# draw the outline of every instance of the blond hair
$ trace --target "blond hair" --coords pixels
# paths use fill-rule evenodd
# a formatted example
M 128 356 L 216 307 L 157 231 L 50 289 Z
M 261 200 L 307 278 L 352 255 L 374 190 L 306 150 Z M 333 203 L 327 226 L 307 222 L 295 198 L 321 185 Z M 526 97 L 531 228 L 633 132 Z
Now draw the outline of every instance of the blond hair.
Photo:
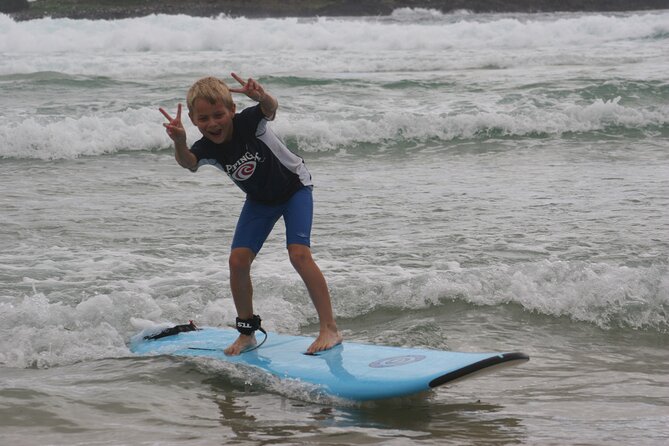
M 219 99 L 228 109 L 232 109 L 234 105 L 234 101 L 227 85 L 220 79 L 213 77 L 205 77 L 195 82 L 188 91 L 187 96 L 187 106 L 190 113 L 193 110 L 195 101 L 198 99 L 203 99 L 214 105 Z

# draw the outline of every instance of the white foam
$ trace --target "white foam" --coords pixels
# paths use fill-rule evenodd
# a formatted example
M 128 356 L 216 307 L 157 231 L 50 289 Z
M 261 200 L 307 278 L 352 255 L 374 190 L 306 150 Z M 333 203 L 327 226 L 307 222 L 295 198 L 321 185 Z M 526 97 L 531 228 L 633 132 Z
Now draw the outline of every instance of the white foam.
M 624 15 L 566 15 L 557 20 L 548 20 L 539 16 L 525 15 L 482 20 L 476 15 L 464 15 L 462 19 L 452 22 L 452 16 L 425 9 L 399 9 L 393 16 L 399 18 L 410 16 L 412 20 L 401 23 L 380 20 L 319 18 L 312 20 L 301 20 L 294 18 L 256 20 L 223 16 L 212 18 L 156 15 L 119 20 L 77 20 L 48 18 L 17 23 L 5 15 L 0 15 L 0 51 L 6 53 L 25 52 L 50 54 L 56 52 L 92 52 L 103 51 L 120 52 L 229 51 L 253 51 L 258 48 L 281 50 L 326 50 L 352 48 L 358 51 L 383 51 L 401 48 L 441 50 L 457 47 L 462 48 L 512 47 L 535 48 L 547 45 L 589 45 L 624 39 L 641 39 L 669 33 L 669 13 L 661 11 L 651 13 Z M 422 15 L 433 20 L 420 22 Z
M 521 111 L 509 110 L 458 112 L 425 115 L 421 112 L 401 111 L 389 111 L 382 114 L 352 118 L 344 116 L 333 120 L 331 116 L 306 115 L 283 112 L 272 127 L 285 139 L 294 143 L 294 149 L 306 152 L 335 151 L 363 144 L 379 145 L 424 142 L 432 140 L 450 141 L 456 139 L 485 138 L 492 136 L 523 136 L 539 134 L 557 136 L 567 132 L 583 132 L 600 131 L 615 128 L 642 129 L 662 126 L 669 123 L 669 106 L 653 109 L 636 108 L 620 105 L 620 97 L 609 100 L 597 99 L 588 104 L 581 105 L 567 104 L 553 108 L 530 108 Z M 43 119 L 30 117 L 20 122 L 6 122 L 0 126 L 0 139 L 13 142 L 0 147 L 0 157 L 50 160 L 102 155 L 122 151 L 162 149 L 172 147 L 162 125 L 163 119 L 156 109 L 144 108 L 109 114 Z M 191 144 L 201 136 L 193 126 L 185 122 Z
M 0 157 L 47 160 L 170 147 L 157 106 L 173 97 L 171 108 L 182 99 L 193 78 L 217 72 L 223 77 L 233 70 L 265 77 L 283 104 L 274 129 L 304 152 L 345 150 L 358 145 L 382 145 L 499 136 L 556 135 L 571 132 L 588 132 L 620 127 L 652 132 L 669 123 L 669 105 L 631 104 L 626 99 L 605 96 L 586 100 L 574 96 L 552 97 L 563 76 L 572 79 L 599 73 L 602 62 L 616 69 L 607 75 L 634 79 L 640 69 L 647 81 L 661 83 L 666 74 L 662 36 L 669 35 L 669 11 L 638 14 L 516 15 L 441 14 L 432 10 L 400 10 L 386 18 L 251 19 L 222 17 L 155 16 L 105 21 L 50 19 L 16 22 L 0 14 L 0 48 L 4 58 L 0 68 L 0 87 L 6 95 L 6 114 L 0 124 L 0 140 L 12 142 L 0 146 Z M 547 85 L 545 91 L 513 91 L 513 100 L 495 88 L 499 82 L 512 87 L 523 82 Z M 422 90 L 410 85 L 398 95 L 382 84 L 411 81 L 436 85 Z M 324 86 L 283 85 L 292 76 L 330 82 Z M 199 135 L 185 118 L 188 134 L 194 140 Z M 468 86 L 474 85 L 485 93 L 469 92 Z M 179 60 L 179 73 L 174 73 L 174 60 Z M 276 92 L 273 78 L 279 78 Z
M 362 258 L 349 258 L 338 262 L 326 258 L 319 262 L 326 271 L 338 271 L 328 276 L 336 313 L 340 319 L 359 317 L 381 308 L 407 311 L 438 307 L 452 300 L 461 300 L 483 306 L 518 305 L 529 312 L 593 324 L 606 329 L 616 327 L 665 331 L 669 328 L 667 313 L 669 306 L 669 274 L 666 266 L 630 267 L 579 261 L 544 260 L 533 262 L 464 268 L 456 263 L 435 264 L 430 269 L 368 263 Z M 207 258 L 200 265 L 190 260 L 189 280 L 198 286 L 170 297 L 169 290 L 174 289 L 173 272 L 152 279 L 150 285 L 142 280 L 109 282 L 106 287 L 114 290 L 77 298 L 45 281 L 38 286 L 52 289 L 49 295 L 35 292 L 21 298 L 5 297 L 0 305 L 0 364 L 7 367 L 48 367 L 95 359 L 130 355 L 125 343 L 139 330 L 153 330 L 192 319 L 199 325 L 224 326 L 234 323 L 235 312 L 224 277 L 209 278 L 205 266 Z M 315 312 L 302 283 L 287 262 L 279 262 L 266 256 L 255 269 L 256 311 L 263 316 L 267 330 L 298 334 L 301 326 L 317 322 Z M 211 294 L 224 294 L 218 298 L 211 298 Z M 88 275 L 95 274 L 91 265 Z M 282 252 L 271 256 L 286 255 Z
M 669 305 L 669 271 L 666 266 L 637 267 L 633 268 L 602 263 L 546 260 L 537 262 L 470 268 L 455 267 L 452 271 L 431 272 L 415 274 L 397 267 L 379 274 L 395 279 L 379 287 L 380 278 L 370 273 L 364 280 L 370 281 L 366 286 L 359 283 L 347 292 L 345 283 L 350 283 L 352 279 L 338 275 L 335 289 L 342 290 L 351 301 L 356 293 L 367 297 L 350 311 L 350 316 L 371 311 L 380 303 L 385 307 L 411 309 L 419 309 L 439 305 L 443 300 L 454 299 L 461 300 L 478 305 L 493 306 L 516 304 L 531 312 L 556 317 L 567 317 L 575 321 L 591 323 L 605 329 L 617 327 L 666 331 L 669 327 L 667 312 Z

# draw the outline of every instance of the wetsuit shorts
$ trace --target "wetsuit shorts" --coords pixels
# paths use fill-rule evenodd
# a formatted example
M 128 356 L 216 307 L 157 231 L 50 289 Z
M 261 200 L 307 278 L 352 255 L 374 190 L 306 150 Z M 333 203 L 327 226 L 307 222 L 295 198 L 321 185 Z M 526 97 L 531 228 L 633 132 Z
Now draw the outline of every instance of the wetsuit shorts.
M 278 219 L 283 216 L 286 228 L 286 245 L 297 244 L 310 246 L 310 236 L 313 218 L 313 199 L 311 186 L 305 186 L 293 194 L 289 200 L 281 204 L 271 205 L 260 203 L 247 198 L 242 209 L 233 238 L 232 249 L 239 248 L 250 248 L 255 255 L 259 252 Z

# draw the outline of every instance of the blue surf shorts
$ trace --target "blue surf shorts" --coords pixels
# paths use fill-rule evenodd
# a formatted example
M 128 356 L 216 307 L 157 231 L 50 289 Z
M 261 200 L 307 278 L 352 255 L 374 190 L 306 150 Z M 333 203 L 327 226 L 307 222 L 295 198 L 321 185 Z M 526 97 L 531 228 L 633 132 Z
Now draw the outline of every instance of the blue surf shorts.
M 310 236 L 313 219 L 313 200 L 312 189 L 309 185 L 299 189 L 287 202 L 276 205 L 269 205 L 260 203 L 247 198 L 243 206 L 236 228 L 231 248 L 249 248 L 257 255 L 279 218 L 283 217 L 286 228 L 286 245 L 297 244 L 310 246 Z

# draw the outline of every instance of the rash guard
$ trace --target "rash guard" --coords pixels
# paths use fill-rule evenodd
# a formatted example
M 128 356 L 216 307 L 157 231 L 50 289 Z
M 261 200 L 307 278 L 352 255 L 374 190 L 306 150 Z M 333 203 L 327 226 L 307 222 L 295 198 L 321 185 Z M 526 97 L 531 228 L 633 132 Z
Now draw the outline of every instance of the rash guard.
M 302 158 L 290 151 L 268 126 L 268 120 L 264 115 L 259 105 L 244 109 L 233 117 L 233 131 L 231 140 L 220 144 L 215 143 L 204 136 L 192 145 L 191 152 L 197 157 L 198 163 L 193 171 L 204 165 L 213 165 L 225 173 L 247 194 L 247 198 L 265 204 L 278 204 L 286 202 L 295 192 L 304 186 L 312 186 L 311 176 Z

